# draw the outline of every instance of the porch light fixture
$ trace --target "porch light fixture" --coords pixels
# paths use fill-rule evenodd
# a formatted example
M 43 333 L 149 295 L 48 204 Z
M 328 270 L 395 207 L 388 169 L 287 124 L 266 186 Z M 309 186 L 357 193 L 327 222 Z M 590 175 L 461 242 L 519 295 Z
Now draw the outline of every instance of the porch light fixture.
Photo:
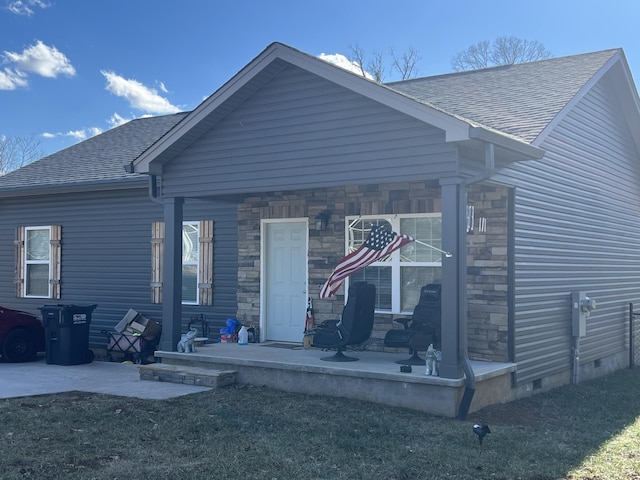
M 325 211 L 318 213 L 315 217 L 315 229 L 318 231 L 325 231 L 327 228 L 328 224 L 331 214 L 332 213 L 326 210 Z

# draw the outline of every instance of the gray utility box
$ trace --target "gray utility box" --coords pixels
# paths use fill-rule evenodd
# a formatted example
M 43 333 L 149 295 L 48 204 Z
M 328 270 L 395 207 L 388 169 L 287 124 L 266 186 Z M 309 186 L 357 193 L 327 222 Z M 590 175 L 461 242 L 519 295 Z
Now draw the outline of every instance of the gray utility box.
M 572 335 L 575 337 L 582 337 L 586 336 L 586 322 L 588 317 L 596 307 L 596 301 L 588 297 L 586 293 L 579 291 L 574 291 L 572 294 Z

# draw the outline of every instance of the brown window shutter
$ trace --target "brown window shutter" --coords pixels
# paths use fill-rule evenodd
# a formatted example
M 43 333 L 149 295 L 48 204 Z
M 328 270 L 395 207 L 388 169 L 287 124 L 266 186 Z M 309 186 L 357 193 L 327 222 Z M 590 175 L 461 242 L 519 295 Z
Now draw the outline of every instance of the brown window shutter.
M 24 298 L 24 264 L 25 232 L 25 226 L 16 227 L 14 244 L 15 248 L 15 266 L 14 281 L 16 289 L 16 298 Z
M 152 303 L 157 304 L 162 303 L 162 291 L 163 269 L 164 239 L 165 226 L 163 222 L 152 222 L 152 229 L 151 244 L 152 250 L 151 254 L 152 260 L 151 284 Z
M 209 306 L 213 304 L 213 240 L 214 224 L 213 220 L 201 220 L 199 228 L 199 274 L 200 282 L 198 286 L 199 290 L 199 304 L 205 306 Z

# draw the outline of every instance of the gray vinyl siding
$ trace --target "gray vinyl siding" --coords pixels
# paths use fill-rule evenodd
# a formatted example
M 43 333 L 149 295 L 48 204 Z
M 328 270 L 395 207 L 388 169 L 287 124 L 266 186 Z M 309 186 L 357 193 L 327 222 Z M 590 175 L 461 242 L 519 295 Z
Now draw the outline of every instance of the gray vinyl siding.
M 571 291 L 582 290 L 597 301 L 597 308 L 587 321 L 587 336 L 580 340 L 580 365 L 627 350 L 628 303 L 640 301 L 640 161 L 609 79 L 605 76 L 571 111 L 541 145 L 548 152 L 544 160 L 522 164 L 500 173 L 506 180 L 516 185 L 514 245 L 515 249 L 515 309 L 512 326 L 515 334 L 515 360 L 518 364 L 517 381 L 523 383 L 571 370 Z
M 111 330 L 130 307 L 157 321 L 161 321 L 161 304 L 151 304 L 151 223 L 163 219 L 163 207 L 148 199 L 146 186 L 137 189 L 5 199 L 0 202 L 3 214 L 0 218 L 0 305 L 28 311 L 40 315 L 38 308 L 46 304 L 97 304 L 90 331 L 90 343 L 94 346 L 104 346 L 106 339 L 101 330 Z M 187 323 L 192 315 L 202 313 L 215 324 L 223 326 L 226 318 L 235 316 L 237 309 L 236 291 L 237 281 L 237 214 L 235 205 L 186 200 L 184 220 L 214 219 L 214 306 L 183 306 L 183 325 Z M 16 298 L 14 284 L 14 234 L 16 226 L 36 226 L 41 225 L 62 225 L 61 299 L 46 299 Z
M 193 196 L 233 194 L 295 188 L 300 189 L 339 185 L 399 181 L 421 178 L 437 178 L 455 173 L 457 149 L 444 141 L 444 132 L 295 67 L 288 67 L 206 133 L 179 156 L 164 167 L 163 184 L 165 196 L 180 196 L 184 191 Z

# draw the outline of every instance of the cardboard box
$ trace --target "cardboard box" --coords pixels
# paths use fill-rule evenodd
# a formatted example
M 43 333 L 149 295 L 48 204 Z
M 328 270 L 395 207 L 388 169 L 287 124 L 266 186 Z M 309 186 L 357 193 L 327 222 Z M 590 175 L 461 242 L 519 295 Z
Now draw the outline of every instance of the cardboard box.
M 138 334 L 146 336 L 153 337 L 159 334 L 161 330 L 161 326 L 156 322 L 145 317 L 131 308 L 127 313 L 119 323 L 113 328 L 119 333 L 123 333 Z
M 149 336 L 153 337 L 159 334 L 161 329 L 160 325 L 154 321 L 147 318 L 139 314 L 129 326 L 129 329 L 144 336 Z
M 139 313 L 132 309 L 129 309 L 127 313 L 123 318 L 114 328 L 115 331 L 119 333 L 124 333 L 128 326 L 135 318 Z

